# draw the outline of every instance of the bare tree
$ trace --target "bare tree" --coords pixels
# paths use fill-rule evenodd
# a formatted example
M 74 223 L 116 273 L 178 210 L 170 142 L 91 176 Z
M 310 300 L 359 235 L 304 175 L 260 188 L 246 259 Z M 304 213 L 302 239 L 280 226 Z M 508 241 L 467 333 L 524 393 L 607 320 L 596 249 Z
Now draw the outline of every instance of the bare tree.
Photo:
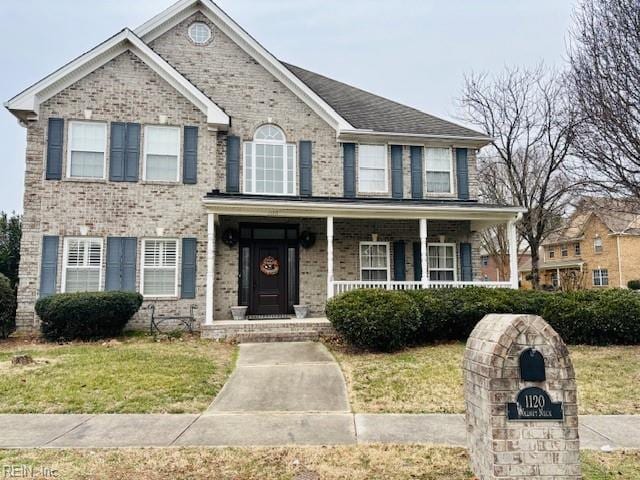
M 527 211 L 518 226 L 519 233 L 529 246 L 532 259 L 532 285 L 539 289 L 539 248 L 550 232 L 558 226 L 558 222 L 565 210 L 570 189 L 575 186 L 569 178 L 565 166 L 574 138 L 575 118 L 569 106 L 565 85 L 560 76 L 541 67 L 533 69 L 508 68 L 501 74 L 492 79 L 484 75 L 472 75 L 466 78 L 461 103 L 465 120 L 481 129 L 494 139 L 490 147 L 479 159 L 479 169 L 481 181 L 481 195 L 484 201 L 511 204 L 524 207 Z
M 616 198 L 624 196 L 640 201 L 640 2 L 636 0 L 581 0 L 576 12 L 569 53 L 571 66 L 569 81 L 573 105 L 580 120 L 575 146 L 580 176 L 589 178 L 594 189 L 600 195 L 607 193 Z

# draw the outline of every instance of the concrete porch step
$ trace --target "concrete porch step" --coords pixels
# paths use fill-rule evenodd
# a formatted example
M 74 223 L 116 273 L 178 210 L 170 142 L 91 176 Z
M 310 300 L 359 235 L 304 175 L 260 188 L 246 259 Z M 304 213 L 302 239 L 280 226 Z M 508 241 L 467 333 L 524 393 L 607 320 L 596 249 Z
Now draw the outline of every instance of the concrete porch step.
M 303 341 L 314 341 L 320 338 L 335 335 L 335 331 L 329 321 L 325 318 L 314 318 L 310 319 L 282 319 L 274 320 L 214 321 L 213 325 L 201 325 L 201 338 L 236 341 L 242 343 L 257 343 Z

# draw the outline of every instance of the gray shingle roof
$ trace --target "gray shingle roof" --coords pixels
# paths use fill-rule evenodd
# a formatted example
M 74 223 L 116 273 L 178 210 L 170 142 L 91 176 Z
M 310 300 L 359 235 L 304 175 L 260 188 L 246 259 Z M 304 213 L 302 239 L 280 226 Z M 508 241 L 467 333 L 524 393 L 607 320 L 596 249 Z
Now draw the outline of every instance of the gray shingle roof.
M 460 137 L 488 137 L 486 135 L 420 111 L 416 109 L 373 94 L 313 72 L 282 62 L 287 68 L 326 102 L 341 116 L 357 129 L 371 130 L 381 132 Z

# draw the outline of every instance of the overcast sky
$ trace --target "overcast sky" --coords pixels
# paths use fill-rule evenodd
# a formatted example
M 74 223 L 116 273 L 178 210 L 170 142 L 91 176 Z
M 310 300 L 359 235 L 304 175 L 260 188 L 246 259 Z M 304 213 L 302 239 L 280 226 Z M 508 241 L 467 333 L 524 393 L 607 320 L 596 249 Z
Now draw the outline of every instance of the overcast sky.
M 567 33 L 575 0 L 287 0 L 219 0 L 218 4 L 232 17 L 278 58 L 443 117 L 453 119 L 458 113 L 456 105 L 465 72 L 498 72 L 506 65 L 534 65 L 543 60 L 547 65 L 563 67 Z M 0 63 L 3 68 L 0 77 L 0 99 L 3 103 L 22 90 L 125 27 L 134 28 L 172 4 L 173 0 L 1 0 L 0 6 Z M 25 131 L 7 110 L 0 111 L 0 210 L 21 212 L 24 174 Z

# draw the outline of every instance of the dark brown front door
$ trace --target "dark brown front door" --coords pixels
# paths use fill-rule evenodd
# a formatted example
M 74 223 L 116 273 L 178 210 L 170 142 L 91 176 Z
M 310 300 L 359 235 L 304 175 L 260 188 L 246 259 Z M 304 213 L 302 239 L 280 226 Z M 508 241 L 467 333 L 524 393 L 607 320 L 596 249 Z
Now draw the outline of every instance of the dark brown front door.
M 253 246 L 253 275 L 254 283 L 253 287 L 252 304 L 249 309 L 253 315 L 279 315 L 287 312 L 286 299 L 286 265 L 286 246 L 276 241 L 256 241 Z

